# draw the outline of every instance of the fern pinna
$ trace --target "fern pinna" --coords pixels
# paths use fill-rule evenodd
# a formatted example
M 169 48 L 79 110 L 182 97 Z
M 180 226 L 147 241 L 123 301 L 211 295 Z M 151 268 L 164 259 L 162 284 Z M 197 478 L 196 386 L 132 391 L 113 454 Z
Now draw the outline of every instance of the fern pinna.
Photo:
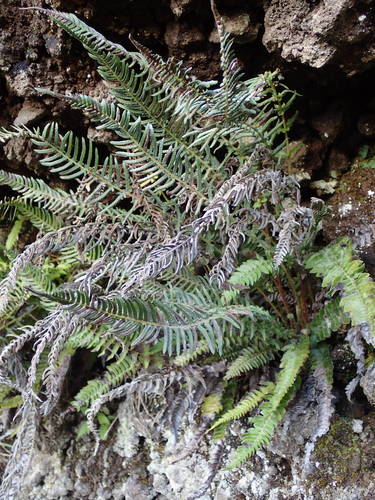
M 237 466 L 269 440 L 300 384 L 300 375 L 319 350 L 329 355 L 325 340 L 350 319 L 364 331 L 373 329 L 372 281 L 353 260 L 346 240 L 325 253 L 312 253 L 311 244 L 320 226 L 322 203 L 301 204 L 300 187 L 289 171 L 287 134 L 292 121 L 287 113 L 297 95 L 285 87 L 278 72 L 267 73 L 248 80 L 244 79 L 230 40 L 213 0 L 212 5 L 220 40 L 222 82 L 201 82 L 173 60 L 165 61 L 134 39 L 135 53 L 109 41 L 72 14 L 38 9 L 80 42 L 98 66 L 98 71 L 108 88 L 108 99 L 79 94 L 58 94 L 42 88 L 37 91 L 62 100 L 87 115 L 99 129 L 113 134 L 105 152 L 89 139 L 79 138 L 56 123 L 40 127 L 15 126 L 0 131 L 2 142 L 23 136 L 29 138 L 42 166 L 74 187 L 67 191 L 40 180 L 0 170 L 0 183 L 9 186 L 16 194 L 0 203 L 0 216 L 13 227 L 7 248 L 3 248 L 0 305 L 3 331 L 17 335 L 6 342 L 0 356 L 0 379 L 5 397 L 21 395 L 20 428 L 4 473 L 1 499 L 17 494 L 31 456 L 38 420 L 56 410 L 72 359 L 78 349 L 88 349 L 106 366 L 75 395 L 72 407 L 86 412 L 90 429 L 99 437 L 95 418 L 104 406 L 117 398 L 125 398 L 135 421 L 140 405 L 133 401 L 143 395 L 164 400 L 161 417 L 177 432 L 184 412 L 194 413 L 201 404 L 206 430 L 212 426 L 215 436 L 223 440 L 227 423 L 260 406 L 260 413 L 251 419 L 252 426 L 243 437 L 244 443 L 232 461 Z M 234 380 L 281 358 L 277 378 L 255 388 L 237 404 Z M 324 272 L 325 259 L 339 248 L 345 250 L 346 279 Z M 24 250 L 14 254 L 21 224 L 38 228 L 38 236 Z M 326 294 L 319 294 L 319 281 L 308 277 L 308 269 L 331 288 Z M 218 360 L 228 361 L 221 386 L 218 382 Z M 34 344 L 34 354 L 22 363 L 18 355 Z M 330 406 L 330 379 L 327 375 L 325 404 Z M 311 371 L 323 373 L 319 363 L 311 361 Z M 354 299 L 363 307 L 363 314 L 355 313 Z M 338 300 L 336 287 L 347 290 Z

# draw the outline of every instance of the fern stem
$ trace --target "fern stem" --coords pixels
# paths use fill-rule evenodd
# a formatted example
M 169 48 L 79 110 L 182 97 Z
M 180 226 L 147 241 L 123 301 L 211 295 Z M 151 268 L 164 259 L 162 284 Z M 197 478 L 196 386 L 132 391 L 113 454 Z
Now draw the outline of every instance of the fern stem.
M 297 329 L 297 325 L 292 311 L 288 303 L 284 287 L 282 285 L 281 280 L 279 275 L 275 276 L 274 281 L 276 287 L 279 293 L 285 309 L 287 313 L 287 317 L 289 321 L 290 326 L 294 329 Z
M 299 318 L 301 327 L 303 328 L 307 324 L 308 320 L 309 313 L 307 305 L 308 293 L 308 291 L 306 287 L 306 281 L 305 279 L 301 277 L 300 280 L 300 292 L 299 297 L 300 307 L 301 317 Z
M 280 106 L 282 106 L 282 101 L 274 83 L 273 79 L 270 79 L 268 83 L 271 89 L 272 94 L 273 98 L 277 105 L 276 107 L 276 112 L 282 122 L 282 126 L 285 137 L 285 142 L 287 154 L 286 153 L 287 163 L 287 172 L 289 176 L 292 170 L 291 161 L 290 149 L 290 145 L 289 138 L 287 133 L 288 127 L 285 118 L 285 113 L 280 111 Z
M 275 313 L 284 325 L 288 328 L 289 326 L 281 312 L 276 306 L 269 298 L 260 287 L 256 287 L 256 290 L 262 297 Z

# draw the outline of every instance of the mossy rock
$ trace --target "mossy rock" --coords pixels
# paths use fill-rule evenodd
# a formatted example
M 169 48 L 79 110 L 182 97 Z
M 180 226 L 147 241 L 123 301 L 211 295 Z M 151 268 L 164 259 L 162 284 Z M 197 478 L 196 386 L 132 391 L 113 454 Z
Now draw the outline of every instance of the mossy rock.
M 359 434 L 353 431 L 353 420 L 342 417 L 336 417 L 331 425 L 329 433 L 319 440 L 316 447 L 313 458 L 313 462 L 315 466 L 314 472 L 308 478 L 307 485 L 318 485 L 322 488 L 329 486 L 336 486 L 340 487 L 353 484 L 364 485 L 374 477 L 375 457 L 375 411 L 363 418 L 364 427 L 363 432 Z

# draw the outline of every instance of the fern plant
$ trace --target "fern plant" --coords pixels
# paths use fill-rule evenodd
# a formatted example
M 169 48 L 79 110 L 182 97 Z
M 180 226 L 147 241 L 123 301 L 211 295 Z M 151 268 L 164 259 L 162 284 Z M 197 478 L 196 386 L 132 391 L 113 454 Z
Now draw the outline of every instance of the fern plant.
M 104 154 L 90 139 L 79 138 L 52 122 L 42 128 L 18 126 L 0 130 L 0 141 L 28 136 L 42 166 L 76 187 L 66 191 L 49 185 L 43 180 L 0 171 L 0 182 L 15 191 L 15 197 L 2 201 L 0 215 L 15 222 L 9 234 L 8 247 L 15 244 L 21 223 L 34 226 L 38 236 L 6 264 L 0 287 L 0 308 L 5 333 L 10 333 L 9 310 L 18 316 L 16 336 L 8 339 L 0 355 L 0 383 L 21 396 L 20 425 L 4 475 L 1 498 L 16 496 L 32 454 L 38 421 L 67 403 L 61 396 L 71 360 L 79 348 L 90 350 L 105 366 L 74 396 L 72 407 L 86 413 L 89 428 L 99 438 L 96 415 L 102 428 L 108 429 L 110 420 L 103 409 L 115 399 L 124 398 L 135 421 L 144 426 L 138 410 L 157 400 L 161 412 L 148 423 L 155 432 L 158 420 L 169 423 L 176 437 L 184 412 L 194 415 L 202 404 L 205 431 L 212 425 L 217 438 L 223 439 L 227 423 L 260 406 L 260 414 L 251 418 L 253 426 L 243 437 L 246 446 L 238 451 L 233 463 L 237 465 L 269 441 L 300 383 L 300 377 L 308 364 L 315 373 L 323 373 L 317 352 L 328 353 L 326 339 L 348 321 L 348 311 L 354 324 L 372 328 L 372 283 L 347 252 L 343 264 L 348 273 L 344 282 L 332 271 L 322 284 L 331 290 L 321 295 L 319 281 L 306 275 L 325 276 L 325 253 L 312 253 L 312 245 L 322 217 L 322 204 L 302 205 L 299 185 L 289 171 L 287 134 L 292 122 L 288 112 L 297 94 L 285 88 L 277 71 L 245 81 L 232 45 L 213 0 L 211 4 L 219 34 L 222 76 L 220 82 L 201 82 L 173 60 L 165 61 L 133 39 L 136 53 L 110 42 L 72 14 L 39 9 L 81 44 L 98 65 L 98 71 L 108 88 L 108 99 L 79 94 L 61 95 L 41 88 L 37 91 L 62 100 L 89 117 L 99 130 L 108 130 L 113 136 Z M 235 379 L 281 358 L 277 377 L 253 390 L 236 406 Z M 222 385 L 218 385 L 215 361 L 226 360 L 228 364 Z M 16 371 L 13 364 L 32 344 L 35 348 Z M 357 316 L 352 300 L 365 301 L 366 313 Z M 27 314 L 31 303 L 39 306 L 31 321 Z M 348 290 L 339 300 L 335 288 L 339 284 Z

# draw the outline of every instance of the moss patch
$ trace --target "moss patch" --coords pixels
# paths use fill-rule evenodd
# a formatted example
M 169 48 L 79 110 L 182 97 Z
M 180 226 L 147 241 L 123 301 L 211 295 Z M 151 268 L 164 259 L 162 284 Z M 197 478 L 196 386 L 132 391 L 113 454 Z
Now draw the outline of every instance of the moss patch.
M 312 484 L 319 485 L 320 487 L 331 486 L 343 486 L 353 484 L 365 484 L 370 481 L 374 474 L 375 456 L 375 445 L 374 441 L 375 427 L 375 411 L 364 418 L 364 431 L 359 435 L 353 431 L 351 419 L 336 417 L 331 426 L 329 433 L 321 439 L 319 441 L 315 449 L 313 461 L 316 465 L 315 470 L 308 479 L 307 487 Z

